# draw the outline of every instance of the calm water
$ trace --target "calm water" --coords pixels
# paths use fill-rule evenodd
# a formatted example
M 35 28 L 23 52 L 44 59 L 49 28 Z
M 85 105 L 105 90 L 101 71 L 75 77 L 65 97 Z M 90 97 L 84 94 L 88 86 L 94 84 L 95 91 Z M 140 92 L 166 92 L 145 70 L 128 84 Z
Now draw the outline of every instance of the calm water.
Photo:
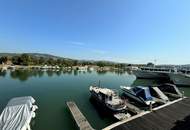
M 65 72 L 61 71 L 57 72 L 48 71 L 48 72 L 37 71 L 33 71 L 21 70 L 23 71 L 6 72 L 0 73 L 0 113 L 11 98 L 19 96 L 33 96 L 36 100 L 39 109 L 37 112 L 37 116 L 32 123 L 33 130 L 75 130 L 76 127 L 68 110 L 66 106 L 65 102 L 70 100 L 75 101 L 78 106 L 82 112 L 86 117 L 92 126 L 96 129 L 101 129 L 114 122 L 114 120 L 108 117 L 102 117 L 89 100 L 90 95 L 89 90 L 89 86 L 94 84 L 98 84 L 98 81 L 101 80 L 101 85 L 108 88 L 119 89 L 119 85 L 146 85 L 157 84 L 158 81 L 150 80 L 135 80 L 135 76 L 127 73 L 122 73 L 112 72 L 102 73 L 92 72 L 80 73 L 76 71 Z M 190 88 L 180 88 L 185 91 L 186 95 L 190 96 Z

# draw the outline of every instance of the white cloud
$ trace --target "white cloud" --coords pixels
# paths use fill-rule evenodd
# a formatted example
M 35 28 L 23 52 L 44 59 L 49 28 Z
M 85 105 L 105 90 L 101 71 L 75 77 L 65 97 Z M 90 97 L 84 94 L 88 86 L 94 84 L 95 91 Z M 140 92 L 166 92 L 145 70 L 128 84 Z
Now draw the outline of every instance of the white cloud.
M 109 53 L 107 51 L 101 50 L 92 50 L 92 52 L 99 55 L 103 55 Z
M 82 42 L 79 42 L 71 41 L 67 43 L 77 46 L 84 46 L 86 44 Z

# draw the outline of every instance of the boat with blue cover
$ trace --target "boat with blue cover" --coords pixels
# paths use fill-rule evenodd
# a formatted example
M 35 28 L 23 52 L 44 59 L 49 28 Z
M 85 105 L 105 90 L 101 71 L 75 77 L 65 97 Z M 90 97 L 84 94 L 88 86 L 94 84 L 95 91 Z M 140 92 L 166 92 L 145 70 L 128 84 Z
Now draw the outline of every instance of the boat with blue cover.
M 134 99 L 136 101 L 145 105 L 148 105 L 156 103 L 154 100 L 153 96 L 151 96 L 150 92 L 149 87 L 140 86 L 132 87 L 121 86 L 122 91 L 123 89 L 124 94 L 130 98 Z

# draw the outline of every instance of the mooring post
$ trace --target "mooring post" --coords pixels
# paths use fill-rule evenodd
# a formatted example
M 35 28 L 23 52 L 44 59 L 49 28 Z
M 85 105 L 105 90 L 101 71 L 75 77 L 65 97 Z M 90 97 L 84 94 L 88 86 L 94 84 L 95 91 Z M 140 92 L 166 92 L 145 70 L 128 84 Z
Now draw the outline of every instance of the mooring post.
M 152 102 L 150 102 L 150 110 L 152 113 Z
M 182 98 L 184 98 L 184 91 L 182 91 Z

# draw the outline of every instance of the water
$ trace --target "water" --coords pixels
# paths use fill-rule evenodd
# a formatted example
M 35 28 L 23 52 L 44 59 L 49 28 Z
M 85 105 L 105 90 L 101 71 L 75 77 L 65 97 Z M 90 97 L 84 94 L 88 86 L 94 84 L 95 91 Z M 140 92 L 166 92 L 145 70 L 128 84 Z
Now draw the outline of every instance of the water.
M 119 89 L 119 85 L 146 85 L 157 84 L 158 81 L 152 80 L 135 80 L 135 76 L 127 73 L 109 72 L 105 73 L 89 72 L 84 73 L 80 73 L 76 71 L 71 71 L 67 72 L 61 71 L 57 72 L 49 71 L 47 72 L 37 71 L 21 70 L 23 71 L 5 72 L 0 72 L 0 110 L 1 112 L 11 98 L 19 96 L 33 96 L 36 100 L 39 109 L 37 112 L 37 116 L 32 123 L 32 130 L 75 130 L 76 128 L 71 116 L 65 103 L 67 101 L 75 101 L 81 111 L 86 117 L 92 126 L 96 129 L 101 129 L 115 122 L 109 117 L 102 117 L 89 100 L 90 96 L 89 90 L 89 86 L 94 84 L 98 85 L 98 81 L 101 80 L 101 86 L 114 89 Z M 190 94 L 190 88 L 180 88 L 189 96 Z

